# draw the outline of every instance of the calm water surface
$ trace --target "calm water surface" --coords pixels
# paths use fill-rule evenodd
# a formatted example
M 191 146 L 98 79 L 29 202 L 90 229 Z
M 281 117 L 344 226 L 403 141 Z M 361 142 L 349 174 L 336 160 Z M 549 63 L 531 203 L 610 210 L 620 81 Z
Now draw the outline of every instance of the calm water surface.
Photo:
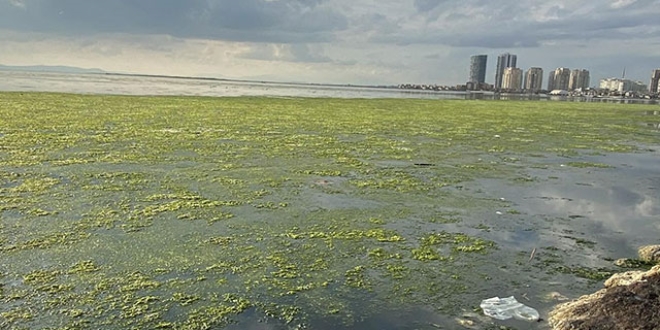
M 395 88 L 387 88 L 308 84 L 226 80 L 198 78 L 187 78 L 101 74 L 69 74 L 65 73 L 8 71 L 0 70 L 0 91 L 26 91 L 75 93 L 92 94 L 144 95 L 171 95 L 231 97 L 240 96 L 344 98 L 395 98 L 438 99 L 535 100 L 626 103 L 657 104 L 657 100 L 619 99 L 603 99 L 576 97 L 553 97 L 531 95 L 511 94 L 495 95 L 489 92 L 477 92 L 402 90 Z
M 144 95 L 171 95 L 232 97 L 239 96 L 301 97 L 362 98 L 418 98 L 441 99 L 465 99 L 465 93 L 449 93 L 414 91 L 404 91 L 393 88 L 377 88 L 319 85 L 311 85 L 263 82 L 234 81 L 224 80 L 143 76 L 138 76 L 95 74 L 64 74 L 60 73 L 0 71 L 0 91 L 40 91 L 74 93 L 95 94 Z

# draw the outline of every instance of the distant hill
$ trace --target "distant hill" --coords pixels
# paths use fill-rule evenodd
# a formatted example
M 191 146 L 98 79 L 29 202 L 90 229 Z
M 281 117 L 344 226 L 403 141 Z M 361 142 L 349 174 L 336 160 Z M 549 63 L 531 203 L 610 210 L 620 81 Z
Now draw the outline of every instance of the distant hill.
M 29 66 L 12 66 L 0 65 L 0 70 L 11 71 L 17 71 L 40 72 L 46 72 L 69 73 L 107 73 L 101 69 L 93 68 L 90 69 L 86 68 L 82 68 L 66 66 L 47 66 L 43 65 Z

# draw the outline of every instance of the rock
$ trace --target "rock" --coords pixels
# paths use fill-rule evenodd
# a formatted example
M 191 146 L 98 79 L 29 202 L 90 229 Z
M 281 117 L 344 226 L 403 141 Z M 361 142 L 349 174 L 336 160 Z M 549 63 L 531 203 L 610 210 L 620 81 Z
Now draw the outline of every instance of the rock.
M 606 281 L 605 288 L 593 294 L 580 297 L 578 300 L 558 305 L 549 315 L 549 322 L 553 330 L 633 330 L 660 329 L 660 264 L 646 272 L 640 271 L 633 271 L 620 274 L 616 274 Z
M 617 273 L 613 275 L 607 280 L 605 281 L 604 286 L 607 288 L 619 286 L 626 286 L 636 282 L 640 281 L 647 272 L 641 271 L 629 271 L 622 273 Z
M 647 262 L 656 262 L 654 263 L 660 262 L 660 245 L 647 245 L 649 246 L 644 246 L 640 248 L 639 247 L 638 254 L 640 259 Z

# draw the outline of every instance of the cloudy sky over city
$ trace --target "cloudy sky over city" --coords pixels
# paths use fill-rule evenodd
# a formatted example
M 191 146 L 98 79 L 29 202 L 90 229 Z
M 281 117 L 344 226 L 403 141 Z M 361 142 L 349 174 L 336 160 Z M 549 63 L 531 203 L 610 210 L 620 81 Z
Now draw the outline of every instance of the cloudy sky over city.
M 620 77 L 625 66 L 628 78 L 649 81 L 651 70 L 660 66 L 660 0 L 595 0 L 591 1 L 559 0 L 236 0 L 0 0 L 0 65 L 60 65 L 102 69 L 113 72 L 196 76 L 262 80 L 367 84 L 424 83 L 452 84 L 464 83 L 468 76 L 470 55 L 489 54 L 487 82 L 493 83 L 497 55 L 506 51 L 518 55 L 518 67 L 541 66 L 546 72 L 557 67 L 585 68 L 591 71 L 592 85 L 600 78 Z

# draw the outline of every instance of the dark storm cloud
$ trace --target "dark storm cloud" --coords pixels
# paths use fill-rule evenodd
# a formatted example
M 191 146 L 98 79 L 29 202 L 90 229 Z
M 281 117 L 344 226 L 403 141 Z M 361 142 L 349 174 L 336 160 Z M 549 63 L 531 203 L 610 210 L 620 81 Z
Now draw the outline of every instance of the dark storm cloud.
M 372 34 L 370 40 L 380 43 L 395 43 L 401 45 L 424 44 L 440 44 L 458 47 L 508 48 L 517 47 L 537 47 L 545 42 L 600 39 L 625 39 L 651 37 L 657 37 L 657 31 L 660 26 L 660 1 L 652 0 L 624 1 L 585 5 L 594 8 L 579 6 L 568 7 L 560 1 L 555 4 L 544 5 L 539 1 L 511 1 L 485 2 L 481 0 L 465 0 L 459 3 L 440 0 L 415 0 L 414 4 L 420 20 L 425 23 L 423 31 L 405 30 L 390 31 Z M 437 28 L 429 28 L 434 24 L 441 26 Z
M 0 26 L 5 28 L 44 32 L 84 33 L 95 32 L 126 32 L 130 31 L 143 32 L 181 28 L 181 24 L 188 24 L 186 15 L 203 6 L 206 2 L 202 0 L 177 1 L 173 0 L 142 0 L 138 1 L 120 0 L 107 1 L 97 0 L 24 0 L 19 2 L 23 6 L 17 6 L 8 1 L 2 2 Z
M 0 29 L 45 32 L 67 35 L 103 33 L 165 34 L 183 38 L 193 38 L 297 44 L 337 41 L 343 36 L 363 36 L 373 42 L 398 45 L 429 44 L 459 47 L 503 48 L 520 47 L 536 47 L 550 41 L 563 40 L 624 39 L 654 36 L 660 26 L 660 0 L 616 0 L 593 2 L 522 0 L 465 0 L 461 1 L 437 0 L 414 0 L 410 2 L 363 0 L 352 2 L 348 0 L 0 0 Z
M 285 0 L 275 1 L 253 0 L 56 0 L 14 0 L 0 2 L 0 28 L 25 31 L 48 32 L 70 35 L 101 33 L 167 34 L 178 37 L 206 38 L 227 40 L 280 42 L 321 41 L 332 39 L 332 32 L 346 28 L 347 24 L 346 18 L 335 11 L 323 6 L 323 0 Z

